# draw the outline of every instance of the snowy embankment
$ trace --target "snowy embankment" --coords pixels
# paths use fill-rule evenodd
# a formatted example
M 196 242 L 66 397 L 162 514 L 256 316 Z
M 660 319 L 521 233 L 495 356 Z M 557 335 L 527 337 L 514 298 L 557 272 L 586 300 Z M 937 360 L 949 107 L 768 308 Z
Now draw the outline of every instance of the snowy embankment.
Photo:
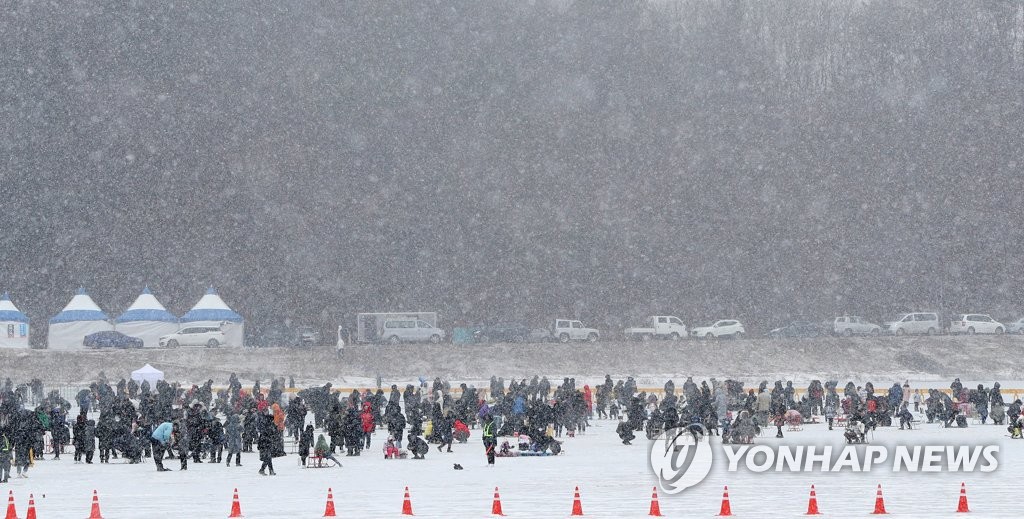
M 416 380 L 420 376 L 470 381 L 487 379 L 493 374 L 510 379 L 545 375 L 550 378 L 568 376 L 586 380 L 599 379 L 608 373 L 615 377 L 635 376 L 640 384 L 659 386 L 668 378 L 734 378 L 753 383 L 760 380 L 792 379 L 800 383 L 814 378 L 867 381 L 887 385 L 896 380 L 950 380 L 953 376 L 968 380 L 1024 380 L 1024 365 L 1012 360 L 1024 357 L 1024 337 L 941 337 L 830 338 L 794 340 L 727 340 L 663 342 L 612 342 L 560 344 L 426 345 L 359 345 L 347 347 L 340 359 L 332 346 L 308 350 L 282 349 L 153 349 L 126 351 L 92 351 L 0 350 L 0 375 L 19 382 L 38 377 L 50 384 L 75 384 L 92 380 L 101 370 L 115 380 L 148 363 L 164 371 L 167 379 L 201 383 L 209 378 L 221 385 L 232 371 L 244 380 L 266 380 L 273 376 L 294 377 L 299 385 L 331 382 L 337 387 L 363 386 L 380 375 L 385 382 Z

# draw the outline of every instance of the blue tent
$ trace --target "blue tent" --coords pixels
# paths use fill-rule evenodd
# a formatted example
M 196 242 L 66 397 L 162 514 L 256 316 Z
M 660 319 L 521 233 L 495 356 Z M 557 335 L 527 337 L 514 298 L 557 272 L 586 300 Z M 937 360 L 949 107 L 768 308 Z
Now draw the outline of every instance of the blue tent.
M 6 291 L 0 298 L 0 322 L 30 323 L 27 315 L 23 313 L 14 306 L 10 299 L 9 295 Z
M 116 323 L 139 322 L 139 321 L 152 322 L 161 322 L 178 323 L 178 318 L 165 309 L 165 308 L 156 298 L 146 286 L 143 291 L 132 305 L 116 319 Z
M 63 310 L 49 320 L 49 324 L 66 323 L 84 321 L 106 321 L 110 319 L 95 303 L 87 294 L 84 288 L 80 288 L 77 293 Z
M 100 331 L 108 331 L 113 329 L 113 325 L 108 321 L 108 317 L 87 294 L 84 289 L 80 289 L 77 293 L 60 313 L 50 319 L 47 337 L 47 348 L 52 349 L 80 349 L 84 348 L 83 340 L 85 336 Z
M 228 346 L 243 347 L 244 335 L 244 321 L 243 317 L 229 308 L 212 286 L 190 311 L 181 317 L 180 321 L 183 329 L 189 326 L 219 326 L 224 332 Z
M 145 347 L 158 347 L 160 337 L 171 334 L 178 331 L 178 318 L 169 312 L 150 291 L 146 286 L 133 304 L 115 320 L 115 329 L 127 335 L 143 339 Z
M 29 318 L 16 307 L 10 299 L 8 294 L 5 292 L 0 300 L 0 347 L 29 348 Z
M 236 323 L 244 322 L 242 316 L 231 310 L 217 294 L 214 288 L 210 287 L 206 293 L 191 310 L 181 317 L 180 322 L 184 323 L 206 321 L 224 321 Z

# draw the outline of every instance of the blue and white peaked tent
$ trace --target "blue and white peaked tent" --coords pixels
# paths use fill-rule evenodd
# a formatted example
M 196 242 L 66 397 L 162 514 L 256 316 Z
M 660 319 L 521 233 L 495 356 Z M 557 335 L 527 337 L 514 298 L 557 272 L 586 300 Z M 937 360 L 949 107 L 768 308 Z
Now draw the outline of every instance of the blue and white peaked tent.
M 80 288 L 78 292 L 61 312 L 49 320 L 49 325 L 47 343 L 49 349 L 65 350 L 84 349 L 83 340 L 85 336 L 100 331 L 108 331 L 114 329 L 108 317 L 87 294 L 84 289 Z
M 220 326 L 225 334 L 227 346 L 243 347 L 244 329 L 244 318 L 229 308 L 216 292 L 214 288 L 210 287 L 207 292 L 196 304 L 192 309 L 180 318 L 181 327 L 192 326 Z
M 130 307 L 115 320 L 115 330 L 130 336 L 141 338 L 144 342 L 144 347 L 159 347 L 159 337 L 176 332 L 178 328 L 178 318 L 169 312 L 150 291 L 146 286 Z
M 29 318 L 16 307 L 10 300 L 8 293 L 4 293 L 0 300 L 0 347 L 11 348 L 26 348 L 30 347 L 29 340 Z

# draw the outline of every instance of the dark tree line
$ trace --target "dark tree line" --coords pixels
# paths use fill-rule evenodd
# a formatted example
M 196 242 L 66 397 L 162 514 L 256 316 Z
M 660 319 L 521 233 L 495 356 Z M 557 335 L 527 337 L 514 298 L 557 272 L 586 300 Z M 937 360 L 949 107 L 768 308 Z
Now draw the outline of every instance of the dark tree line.
M 5 211 L 0 239 L 0 285 L 33 318 L 36 335 L 81 284 L 113 317 L 148 283 L 173 311 L 184 312 L 212 283 L 259 331 L 288 317 L 330 327 L 364 310 L 435 309 L 448 321 L 506 317 L 537 322 L 555 314 L 611 325 L 649 313 L 672 312 L 691 322 L 727 316 L 764 324 L 793 317 L 852 312 L 877 318 L 905 309 L 1015 313 L 1021 306 L 1024 97 L 1024 2 L 829 0 L 568 2 L 255 2 L 228 0 L 209 3 L 93 2 L 9 2 L 0 25 L 0 193 Z

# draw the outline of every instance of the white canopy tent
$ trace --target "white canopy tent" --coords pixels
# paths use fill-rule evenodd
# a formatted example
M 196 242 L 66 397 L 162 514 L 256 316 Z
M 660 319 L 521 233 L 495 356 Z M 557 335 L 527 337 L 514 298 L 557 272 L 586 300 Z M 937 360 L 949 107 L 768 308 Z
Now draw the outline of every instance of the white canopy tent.
M 0 347 L 5 348 L 29 348 L 29 318 L 16 307 L 11 301 L 8 294 L 4 293 L 0 300 Z
M 144 381 L 148 382 L 151 388 L 155 390 L 156 383 L 159 381 L 164 379 L 164 373 L 147 363 L 141 368 L 132 372 L 130 378 L 140 384 Z
M 96 332 L 113 330 L 113 326 L 109 321 L 108 317 L 87 294 L 84 289 L 79 289 L 79 291 L 59 314 L 50 319 L 49 324 L 47 343 L 49 349 L 60 350 L 84 349 L 83 340 L 85 336 Z
M 244 321 L 242 317 L 229 308 L 216 292 L 214 288 L 210 287 L 207 292 L 196 304 L 192 309 L 180 318 L 181 327 L 192 326 L 220 326 L 224 332 L 227 346 L 242 347 L 244 340 Z
M 129 308 L 116 319 L 115 324 L 116 330 L 127 335 L 143 339 L 145 347 L 159 347 L 159 337 L 176 332 L 178 328 L 178 318 L 169 312 L 146 287 Z

